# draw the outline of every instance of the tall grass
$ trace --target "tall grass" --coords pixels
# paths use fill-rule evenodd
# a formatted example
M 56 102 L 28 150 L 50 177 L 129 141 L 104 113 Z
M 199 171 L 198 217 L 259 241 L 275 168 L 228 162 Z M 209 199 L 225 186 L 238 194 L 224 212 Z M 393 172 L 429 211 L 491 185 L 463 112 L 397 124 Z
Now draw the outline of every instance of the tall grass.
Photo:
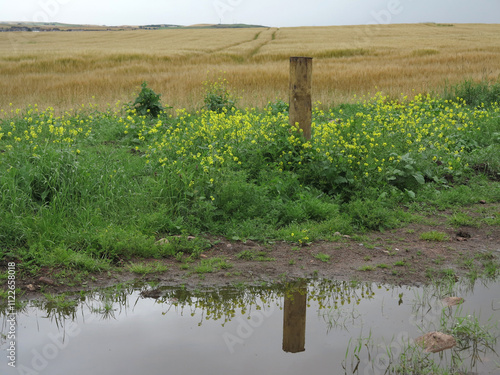
M 202 84 L 207 78 L 207 72 L 225 72 L 234 91 L 240 93 L 242 107 L 262 107 L 271 99 L 288 97 L 288 58 L 294 55 L 307 55 L 314 58 L 313 98 L 328 106 L 351 100 L 354 94 L 362 95 L 380 90 L 393 97 L 429 92 L 442 93 L 445 82 L 455 85 L 464 79 L 494 81 L 498 79 L 500 72 L 497 62 L 500 54 L 499 25 L 455 25 L 451 27 L 438 27 L 434 24 L 388 25 L 252 29 L 228 29 L 89 32 L 57 33 L 0 33 L 0 108 L 5 108 L 12 102 L 17 108 L 36 103 L 42 106 L 56 105 L 58 109 L 70 109 L 82 103 L 92 102 L 102 108 L 118 100 L 130 101 L 133 93 L 143 81 L 148 81 L 153 89 L 163 94 L 164 104 L 191 110 L 199 109 L 204 95 Z

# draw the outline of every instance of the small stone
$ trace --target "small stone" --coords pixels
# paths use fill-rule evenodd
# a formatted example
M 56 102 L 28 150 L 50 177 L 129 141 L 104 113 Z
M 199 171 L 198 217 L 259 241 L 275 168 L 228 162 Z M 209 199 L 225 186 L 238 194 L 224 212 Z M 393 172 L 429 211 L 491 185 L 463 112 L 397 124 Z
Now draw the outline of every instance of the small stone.
M 467 239 L 467 238 L 471 238 L 471 234 L 464 230 L 460 230 L 456 233 L 457 237 L 461 237 Z
M 486 204 L 486 201 L 484 200 L 480 200 L 479 203 L 482 204 Z
M 154 289 L 152 290 L 143 291 L 139 294 L 144 298 L 148 298 L 157 299 L 161 297 L 162 293 L 160 289 Z
M 352 237 L 348 235 L 344 235 L 341 237 L 349 239 L 350 238 Z
M 456 345 L 456 340 L 451 336 L 437 331 L 433 331 L 415 339 L 415 343 L 420 345 L 424 348 L 425 352 L 435 353 L 440 352 L 453 347 Z
M 341 233 L 340 232 L 336 232 L 332 235 L 337 236 L 341 236 Z
M 192 236 L 188 236 L 186 237 L 188 240 L 192 240 L 196 238 L 197 237 Z M 180 238 L 184 237 L 183 235 L 177 235 L 173 237 Z
M 164 245 L 169 243 L 169 240 L 166 238 L 161 238 L 161 239 L 156 242 L 156 243 L 160 245 Z
M 36 289 L 36 287 L 32 284 L 28 284 L 26 287 L 27 290 L 31 291 L 35 291 Z
M 56 284 L 52 279 L 45 277 L 41 277 L 37 280 L 40 282 L 48 285 L 52 285 L 52 286 Z

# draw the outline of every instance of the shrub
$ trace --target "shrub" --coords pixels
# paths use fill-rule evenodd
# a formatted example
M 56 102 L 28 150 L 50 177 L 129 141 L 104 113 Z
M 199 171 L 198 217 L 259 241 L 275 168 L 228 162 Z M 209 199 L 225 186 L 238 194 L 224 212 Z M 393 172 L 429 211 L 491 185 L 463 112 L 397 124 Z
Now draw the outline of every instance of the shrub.
M 148 115 L 152 117 L 156 117 L 165 109 L 161 104 L 160 98 L 161 94 L 156 94 L 152 89 L 147 87 L 147 82 L 143 82 L 141 86 L 142 87 L 141 91 L 133 104 L 131 104 L 131 107 L 134 108 L 139 115 L 144 116 Z
M 223 78 L 219 78 L 216 82 L 206 81 L 203 83 L 205 87 L 205 99 L 204 97 L 205 108 L 210 111 L 221 113 L 225 111 L 229 112 L 235 108 L 236 99 L 227 87 L 227 80 Z

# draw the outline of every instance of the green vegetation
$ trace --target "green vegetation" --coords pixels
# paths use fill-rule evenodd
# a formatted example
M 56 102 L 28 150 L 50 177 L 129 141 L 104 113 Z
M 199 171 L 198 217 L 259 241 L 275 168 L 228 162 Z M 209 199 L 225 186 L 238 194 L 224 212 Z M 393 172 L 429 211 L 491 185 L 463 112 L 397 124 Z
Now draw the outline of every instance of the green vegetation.
M 498 175 L 500 171 L 500 105 L 494 103 L 476 108 L 463 101 L 454 101 L 420 95 L 411 100 L 403 97 L 393 100 L 380 94 L 354 104 L 344 104 L 326 111 L 316 107 L 313 111 L 313 138 L 308 142 L 288 124 L 287 107 L 279 100 L 263 109 L 238 110 L 223 81 L 207 84 L 206 108 L 197 112 L 156 112 L 153 92 L 150 100 L 139 97 L 133 110 L 129 105 L 99 111 L 92 106 L 65 113 L 31 106 L 24 110 L 0 111 L 0 259 L 18 259 L 20 273 L 37 274 L 42 267 L 74 269 L 83 272 L 101 272 L 136 258 L 186 257 L 193 260 L 210 247 L 213 236 L 270 241 L 285 241 L 304 246 L 317 239 L 333 240 L 336 232 L 344 234 L 395 228 L 413 220 L 414 214 L 427 210 L 455 208 L 481 201 L 496 202 L 500 200 Z M 203 260 L 196 272 L 224 268 L 224 263 Z M 446 241 L 446 234 L 433 231 L 420 235 L 423 240 Z M 467 217 L 456 213 L 450 224 L 471 223 Z M 267 254 L 256 253 L 254 260 L 267 260 Z M 489 214 L 488 224 L 496 225 L 498 219 Z M 247 252 L 242 258 L 255 256 Z
M 220 114 L 220 113 L 232 111 L 235 107 L 236 103 L 236 99 L 233 94 L 229 91 L 228 86 L 227 80 L 223 78 L 220 78 L 216 81 L 210 81 L 208 80 L 204 82 L 205 90 L 205 97 L 204 99 L 205 107 L 208 111 L 212 111 Z
M 374 266 L 366 265 L 365 266 L 361 266 L 361 267 L 357 269 L 360 271 L 365 271 L 363 272 L 371 271 L 375 270 L 375 267 Z
M 448 241 L 449 237 L 446 233 L 437 231 L 427 231 L 429 232 L 425 232 L 421 233 L 420 238 L 421 240 L 430 241 L 435 241 L 439 242 Z
M 194 268 L 194 272 L 199 274 L 210 273 L 215 272 L 222 269 L 225 270 L 231 268 L 232 264 L 228 262 L 225 258 L 219 257 L 215 258 L 203 259 Z
M 480 226 L 480 222 L 478 220 L 471 216 L 465 213 L 461 212 L 457 212 L 452 215 L 448 220 L 448 224 L 455 227 L 467 226 L 474 227 L 478 227 Z
M 500 103 L 500 82 L 491 83 L 491 82 L 484 80 L 480 82 L 476 82 L 472 80 L 466 80 L 451 87 L 447 87 L 445 91 L 445 97 L 450 100 L 464 100 L 469 106 L 476 107 L 485 107 L 489 106 L 493 103 Z
M 393 266 L 399 267 L 403 267 L 407 265 L 406 261 L 404 260 L 399 260 L 401 261 L 397 261 L 393 263 Z
M 141 116 L 150 116 L 156 118 L 161 112 L 165 110 L 161 103 L 160 94 L 156 94 L 152 89 L 147 87 L 147 83 L 143 82 L 141 86 L 142 87 L 140 92 L 134 103 L 131 104 L 131 108 L 134 109 L 137 114 Z
M 314 259 L 315 258 L 323 262 L 328 263 L 330 260 L 330 255 L 322 253 L 317 253 L 319 254 L 314 255 Z

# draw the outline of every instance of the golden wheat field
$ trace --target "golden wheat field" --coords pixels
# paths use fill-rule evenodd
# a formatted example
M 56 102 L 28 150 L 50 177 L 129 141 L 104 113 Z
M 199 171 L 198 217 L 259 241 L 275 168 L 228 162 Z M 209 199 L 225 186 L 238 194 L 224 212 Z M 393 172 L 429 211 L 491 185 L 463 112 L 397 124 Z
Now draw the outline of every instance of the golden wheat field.
M 446 84 L 453 84 L 468 79 L 498 80 L 500 75 L 500 24 L 466 24 L 444 25 L 430 24 L 280 28 L 204 29 L 180 29 L 88 32 L 0 33 L 0 108 L 4 109 L 10 105 L 22 108 L 29 104 L 67 109 L 88 102 L 103 105 L 132 100 L 142 82 L 146 80 L 151 88 L 162 95 L 163 104 L 195 110 L 203 105 L 204 88 L 203 81 L 224 75 L 232 92 L 240 97 L 239 107 L 261 106 L 277 98 L 288 99 L 289 56 L 313 56 L 313 100 L 329 105 L 350 100 L 355 96 L 380 91 L 394 96 L 425 92 L 441 93 Z

